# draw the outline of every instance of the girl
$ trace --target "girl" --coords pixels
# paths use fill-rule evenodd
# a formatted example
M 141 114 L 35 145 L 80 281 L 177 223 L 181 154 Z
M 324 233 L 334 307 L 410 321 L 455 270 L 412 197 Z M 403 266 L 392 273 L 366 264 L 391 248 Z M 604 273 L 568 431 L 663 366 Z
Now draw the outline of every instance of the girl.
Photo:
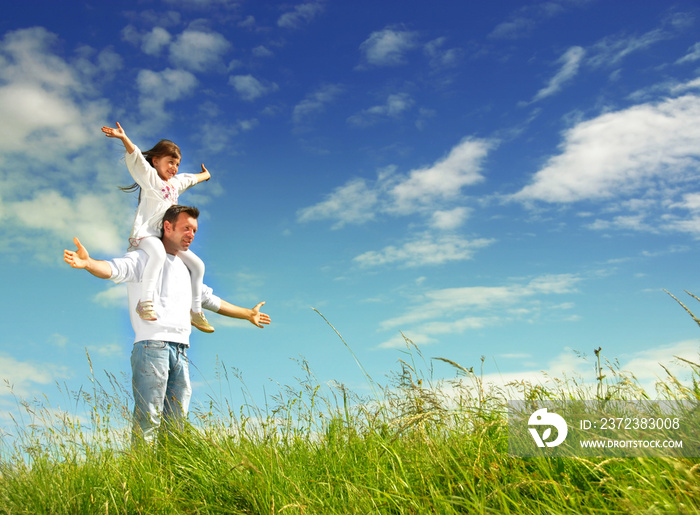
M 129 250 L 143 249 L 149 257 L 143 272 L 142 292 L 136 310 L 141 319 L 148 320 L 157 320 L 153 303 L 156 284 L 166 258 L 166 253 L 161 240 L 161 220 L 167 208 L 178 203 L 179 194 L 194 185 L 210 179 L 210 174 L 203 164 L 201 174 L 177 174 L 181 158 L 180 147 L 168 140 L 161 140 L 151 149 L 142 153 L 130 140 L 118 122 L 116 128 L 102 127 L 102 132 L 108 137 L 120 139 L 124 145 L 126 152 L 125 159 L 129 172 L 136 182 L 123 190 L 128 191 L 140 190 L 138 207 L 129 240 Z M 203 314 L 201 305 L 202 283 L 204 272 L 204 262 L 191 251 L 177 253 L 189 270 L 192 282 L 192 299 L 191 322 L 197 329 L 210 333 L 215 331 Z

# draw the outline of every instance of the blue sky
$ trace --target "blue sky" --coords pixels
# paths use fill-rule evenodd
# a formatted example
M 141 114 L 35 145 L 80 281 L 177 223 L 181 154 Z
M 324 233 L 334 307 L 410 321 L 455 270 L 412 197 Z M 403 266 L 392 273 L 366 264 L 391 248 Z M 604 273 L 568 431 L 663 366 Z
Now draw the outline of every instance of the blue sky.
M 226 300 L 246 307 L 263 300 L 274 323 L 265 329 L 211 315 L 215 334 L 193 333 L 191 353 L 196 403 L 218 394 L 217 362 L 238 370 L 258 403 L 303 374 L 297 360 L 306 359 L 320 382 L 335 380 L 362 393 L 366 384 L 350 353 L 312 307 L 318 309 L 339 331 L 370 375 L 381 383 L 405 356 L 404 335 L 420 346 L 426 359 L 438 356 L 479 368 L 495 383 L 575 373 L 592 379 L 594 347 L 647 384 L 665 374 L 659 362 L 682 374 L 673 356 L 698 361 L 698 328 L 663 289 L 696 303 L 682 291 L 700 292 L 697 263 L 700 220 L 700 10 L 696 2 L 550 0 L 546 2 L 311 1 L 295 3 L 212 0 L 83 3 L 26 2 L 0 18 L 0 260 L 3 270 L 1 376 L 14 386 L 0 390 L 0 421 L 6 428 L 18 398 L 43 398 L 57 409 L 71 410 L 56 384 L 74 391 L 89 383 L 88 351 L 98 378 L 108 372 L 128 382 L 131 335 L 124 288 L 66 267 L 61 253 L 77 235 L 96 258 L 122 255 L 135 211 L 135 198 L 116 189 L 130 183 L 119 141 L 104 138 L 99 127 L 120 122 L 136 145 L 147 149 L 162 137 L 174 140 L 183 150 L 182 172 L 208 167 L 213 179 L 182 194 L 181 200 L 201 208 L 200 229 L 192 249 L 208 264 L 205 282 Z M 436 377 L 455 372 L 442 362 L 433 363 Z M 231 403 L 244 401 L 234 383 Z

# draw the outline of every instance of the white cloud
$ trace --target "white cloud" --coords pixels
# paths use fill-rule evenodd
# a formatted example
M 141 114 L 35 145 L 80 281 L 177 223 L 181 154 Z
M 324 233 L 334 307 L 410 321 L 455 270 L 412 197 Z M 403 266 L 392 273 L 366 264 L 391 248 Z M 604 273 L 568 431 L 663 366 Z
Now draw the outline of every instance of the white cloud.
M 409 31 L 401 29 L 388 27 L 380 31 L 373 32 L 359 47 L 362 52 L 366 63 L 373 66 L 396 66 L 406 64 L 406 53 L 414 48 L 418 45 L 416 32 Z
M 154 118 L 162 124 L 170 118 L 164 110 L 165 102 L 173 102 L 187 97 L 194 92 L 198 82 L 193 74 L 185 70 L 168 68 L 159 73 L 149 70 L 141 70 L 137 77 L 137 85 L 139 92 L 139 106 L 144 115 Z
M 342 86 L 335 84 L 325 84 L 312 93 L 308 95 L 294 107 L 292 116 L 295 123 L 300 123 L 315 113 L 323 111 L 327 105 L 333 102 L 344 90 Z
M 124 194 L 117 191 L 110 194 L 98 193 L 78 193 L 71 197 L 67 197 L 54 190 L 43 190 L 38 192 L 30 200 L 20 200 L 12 203 L 13 217 L 26 229 L 51 233 L 63 242 L 71 242 L 74 236 L 80 236 L 81 241 L 93 251 L 116 254 L 125 247 L 126 235 L 114 219 L 129 220 L 129 214 L 124 202 Z
M 145 54 L 159 56 L 163 49 L 169 45 L 172 39 L 172 37 L 168 31 L 161 27 L 154 27 L 152 31 L 143 36 L 141 48 Z
M 657 43 L 671 37 L 670 33 L 662 28 L 658 28 L 650 31 L 639 36 L 634 35 L 630 36 L 608 37 L 598 42 L 589 49 L 589 57 L 586 64 L 596 67 L 605 67 L 616 66 L 625 58 L 633 53 L 645 50 Z
M 404 93 L 390 94 L 384 104 L 371 107 L 349 117 L 347 121 L 353 125 L 367 127 L 387 118 L 396 118 L 413 106 L 414 102 L 410 95 Z
M 430 225 L 434 228 L 441 230 L 454 230 L 461 226 L 470 214 L 471 210 L 465 207 L 457 207 L 450 210 L 438 210 L 433 213 L 431 218 Z
M 700 41 L 689 48 L 686 54 L 681 58 L 676 61 L 676 64 L 680 64 L 690 62 L 694 62 L 700 60 Z
M 459 334 L 468 330 L 503 324 L 514 320 L 535 319 L 543 313 L 544 298 L 554 295 L 574 294 L 581 278 L 574 274 L 556 274 L 536 277 L 524 283 L 516 283 L 500 286 L 469 286 L 427 291 L 415 299 L 414 306 L 401 315 L 384 321 L 379 327 L 384 330 L 391 329 L 400 329 L 412 339 L 416 337 L 431 339 L 434 334 Z M 393 339 L 381 345 L 383 347 L 391 346 Z
M 58 38 L 42 28 L 20 30 L 7 33 L 0 43 L 0 118 L 0 151 L 19 153 L 40 148 L 48 161 L 52 155 L 79 148 L 89 140 L 89 134 L 99 118 L 104 115 L 105 105 L 84 96 L 90 92 L 89 78 L 82 75 L 66 61 L 52 53 Z
M 578 398 L 593 400 L 596 396 L 598 384 L 593 361 L 572 349 L 565 348 L 557 355 L 546 361 L 544 366 L 538 368 L 533 364 L 530 368 L 526 365 L 519 370 L 507 372 L 501 371 L 483 374 L 480 379 L 485 388 L 493 387 L 508 399 L 522 399 L 522 387 L 526 385 L 533 386 L 542 385 L 553 393 L 560 391 L 573 394 Z M 644 391 L 652 399 L 665 399 L 664 395 L 659 395 L 659 387 L 661 383 L 668 385 L 672 382 L 666 373 L 666 369 L 685 385 L 691 381 L 690 366 L 674 358 L 677 356 L 698 363 L 697 340 L 689 340 L 655 347 L 649 350 L 641 350 L 621 356 L 605 356 L 603 348 L 602 358 L 606 376 L 605 384 L 613 384 L 625 375 L 632 374 L 637 383 L 630 386 L 630 393 Z M 508 359 L 512 358 L 525 359 L 531 357 L 525 354 L 516 354 L 511 356 L 503 355 L 494 357 Z M 607 369 L 609 362 L 619 363 L 619 367 L 612 364 L 613 370 Z M 395 339 L 395 343 L 392 347 L 406 347 Z M 475 363 L 461 363 L 468 367 Z M 504 364 L 498 363 L 500 369 Z
M 394 264 L 410 267 L 442 264 L 453 261 L 459 261 L 471 259 L 477 249 L 483 248 L 493 243 L 492 239 L 480 239 L 468 240 L 458 235 L 441 235 L 437 236 L 429 232 L 426 232 L 405 243 L 400 247 L 388 246 L 379 251 L 368 251 L 354 258 L 355 262 L 364 267 L 370 267 Z
M 205 122 L 200 125 L 197 131 L 196 139 L 208 153 L 217 153 L 227 149 L 228 153 L 233 152 L 231 149 L 231 144 L 234 137 L 244 132 L 250 131 L 258 125 L 258 120 L 254 118 L 252 119 L 243 119 L 233 120 L 229 123 Z
M 202 71 L 210 69 L 218 65 L 221 65 L 223 57 L 230 47 L 229 43 L 223 35 L 215 32 L 206 32 L 198 30 L 188 29 L 179 35 L 176 39 L 170 46 L 170 61 L 176 65 L 192 71 Z
M 302 209 L 297 213 L 299 222 L 329 219 L 338 219 L 333 228 L 337 229 L 348 223 L 362 223 L 372 220 L 375 216 L 374 212 L 378 202 L 378 192 L 372 190 L 368 187 L 367 182 L 361 179 L 353 179 L 330 194 L 321 202 L 313 206 Z
M 502 312 L 505 307 L 515 304 L 522 304 L 527 299 L 539 295 L 546 295 L 572 293 L 576 291 L 575 285 L 582 280 L 575 274 L 559 274 L 535 277 L 525 284 L 515 283 L 504 286 L 477 286 L 459 287 L 428 291 L 423 295 L 420 304 L 401 316 L 387 320 L 382 324 L 383 328 L 399 327 L 405 324 L 414 324 L 421 321 L 448 316 L 458 312 L 468 310 L 473 313 L 480 310 L 484 311 L 492 308 Z
M 127 287 L 123 284 L 118 284 L 120 285 L 109 286 L 94 297 L 94 301 L 99 304 L 104 306 L 111 307 L 115 306 L 122 307 L 126 305 L 127 293 Z
M 269 49 L 263 45 L 260 45 L 252 49 L 251 53 L 256 57 L 263 58 L 273 57 L 274 53 Z
M 510 15 L 508 20 L 497 25 L 489 35 L 489 38 L 498 39 L 516 39 L 528 35 L 542 22 L 562 13 L 566 10 L 560 2 L 552 1 L 542 3 L 523 7 L 518 9 Z
M 447 40 L 445 37 L 440 37 L 425 44 L 424 48 L 424 52 L 429 59 L 430 66 L 434 68 L 449 68 L 457 66 L 463 58 L 465 52 L 460 48 L 451 48 L 445 49 L 443 48 Z
M 277 25 L 280 27 L 291 29 L 298 29 L 305 23 L 312 21 L 316 16 L 322 12 L 324 8 L 322 0 L 318 0 L 316 1 L 311 1 L 300 4 L 294 7 L 292 11 L 285 13 L 278 18 Z
M 389 194 L 392 200 L 389 210 L 402 214 L 411 213 L 422 207 L 437 205 L 442 201 L 455 199 L 459 197 L 463 187 L 481 182 L 484 178 L 481 172 L 482 162 L 493 144 L 487 140 L 465 139 L 451 150 L 447 156 L 429 167 L 412 170 L 405 179 L 401 179 L 390 189 Z
M 688 178 L 688 172 L 697 173 L 699 166 L 700 148 L 696 145 L 700 134 L 700 96 L 687 95 L 679 98 L 668 99 L 657 104 L 642 104 L 620 111 L 606 113 L 588 121 L 582 122 L 565 132 L 561 153 L 549 159 L 545 167 L 535 174 L 530 184 L 511 197 L 523 201 L 535 200 L 566 203 L 584 200 L 609 199 L 651 189 L 659 194 L 663 194 L 663 183 L 680 183 Z
M 689 210 L 695 212 L 700 212 L 700 193 L 688 193 L 683 195 L 681 201 L 671 206 L 672 207 L 677 207 Z
M 279 89 L 276 83 L 268 82 L 264 83 L 249 74 L 247 75 L 240 75 L 232 76 L 229 80 L 229 82 L 239 94 L 244 101 L 252 101 L 256 99 Z
M 91 233 L 86 238 L 96 250 L 117 250 L 123 247 L 124 236 L 119 237 L 120 219 L 129 220 L 125 196 L 120 196 L 110 179 L 113 175 L 113 169 L 95 145 L 99 128 L 107 117 L 108 103 L 93 96 L 97 88 L 95 82 L 101 80 L 99 71 L 112 71 L 119 66 L 119 57 L 108 51 L 97 52 L 83 47 L 75 61 L 70 62 L 55 54 L 57 37 L 40 27 L 6 33 L 0 44 L 0 129 L 0 210 L 8 223 L 2 231 L 3 251 L 15 252 L 29 249 L 35 252 L 37 258 L 56 262 L 55 249 L 66 245 L 79 230 Z
M 679 94 L 685 92 L 689 90 L 700 89 L 700 78 L 697 78 L 683 83 L 671 85 L 670 91 L 675 94 Z
M 482 181 L 481 169 L 483 160 L 495 143 L 487 140 L 466 139 L 450 150 L 447 156 L 430 166 L 413 170 L 405 175 L 396 173 L 395 167 L 388 167 L 382 170 L 375 181 L 356 178 L 337 188 L 318 204 L 298 210 L 297 221 L 304 222 L 327 219 L 336 220 L 334 228 L 339 228 L 348 223 L 360 224 L 374 219 L 381 213 L 396 215 L 425 214 L 429 217 L 431 226 L 436 228 L 453 229 L 467 216 L 468 212 L 464 207 L 453 208 L 449 204 L 462 199 L 462 188 Z
M 560 70 L 550 80 L 547 85 L 538 92 L 533 99 L 533 102 L 539 101 L 560 91 L 564 84 L 572 79 L 578 72 L 580 64 L 585 54 L 584 48 L 577 46 L 568 49 L 557 62 L 562 64 Z
M 26 398 L 36 393 L 36 385 L 48 385 L 54 383 L 56 380 L 70 377 L 70 373 L 68 368 L 64 366 L 60 366 L 53 363 L 43 363 L 28 361 L 20 361 L 6 354 L 0 354 L 0 380 L 9 382 L 12 387 L 12 391 L 4 387 L 0 387 L 0 396 L 13 394 L 20 398 Z

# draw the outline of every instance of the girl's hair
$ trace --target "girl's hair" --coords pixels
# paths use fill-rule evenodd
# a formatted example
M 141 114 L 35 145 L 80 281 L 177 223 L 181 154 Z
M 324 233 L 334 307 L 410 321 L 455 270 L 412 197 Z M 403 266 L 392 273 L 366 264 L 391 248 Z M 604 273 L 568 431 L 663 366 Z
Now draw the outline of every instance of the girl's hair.
M 181 159 L 181 152 L 179 146 L 170 140 L 162 139 L 152 148 L 142 152 L 148 163 L 153 167 L 153 158 L 159 158 L 167 156 Z M 128 186 L 118 188 L 125 192 L 130 192 L 139 191 L 139 201 L 140 199 L 140 187 L 136 182 Z

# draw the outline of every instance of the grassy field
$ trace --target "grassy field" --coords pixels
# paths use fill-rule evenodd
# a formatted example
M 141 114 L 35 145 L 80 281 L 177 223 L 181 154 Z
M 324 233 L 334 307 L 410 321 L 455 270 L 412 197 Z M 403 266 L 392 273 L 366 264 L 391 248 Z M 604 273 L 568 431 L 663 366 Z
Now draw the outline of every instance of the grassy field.
M 598 355 L 598 383 L 587 386 L 565 378 L 552 378 L 548 386 L 518 383 L 501 390 L 483 383 L 480 372 L 439 357 L 454 368 L 454 378 L 436 381 L 429 375 L 432 368 L 409 340 L 404 358 L 382 386 L 367 376 L 372 394 L 362 397 L 338 384 L 319 384 L 305 361 L 300 363 L 302 378 L 279 393 L 270 406 L 261 408 L 249 402 L 234 409 L 226 399 L 212 399 L 207 409 L 189 414 L 191 425 L 164 436 L 155 448 L 130 447 L 128 440 L 128 394 L 112 376 L 103 385 L 94 380 L 90 390 L 74 394 L 90 410 L 90 420 L 75 421 L 39 405 L 21 403 L 31 423 L 20 426 L 12 444 L 0 447 L 0 514 L 38 513 L 65 514 L 96 513 L 292 513 L 315 514 L 350 513 L 515 513 L 700 513 L 700 458 L 522 458 L 510 456 L 504 405 L 514 390 L 523 398 L 637 398 L 645 395 L 630 373 L 621 373 Z M 687 363 L 694 376 L 689 385 L 670 377 L 657 387 L 664 398 L 699 402 L 698 365 Z M 229 372 L 222 368 L 220 380 L 230 384 Z

